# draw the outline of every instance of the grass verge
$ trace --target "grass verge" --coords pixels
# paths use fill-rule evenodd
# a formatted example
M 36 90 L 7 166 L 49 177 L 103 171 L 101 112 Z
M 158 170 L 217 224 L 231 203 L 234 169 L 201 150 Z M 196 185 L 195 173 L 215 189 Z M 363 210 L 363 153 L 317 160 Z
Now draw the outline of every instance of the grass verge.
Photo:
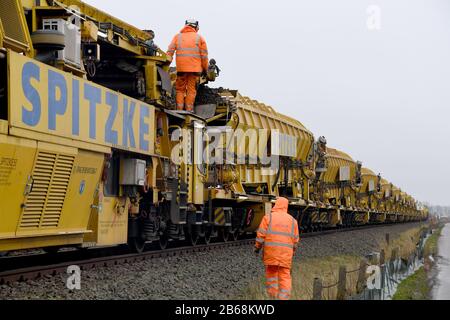
M 400 283 L 400 284 L 394 296 L 393 295 L 393 300 L 429 300 L 430 289 L 428 285 L 428 278 L 427 273 L 422 266 L 418 271 Z
M 429 276 L 428 274 L 431 269 L 433 262 L 430 256 L 436 256 L 438 252 L 438 242 L 443 226 L 441 226 L 433 232 L 433 234 L 426 241 L 424 251 L 424 267 L 421 268 L 415 273 L 400 283 L 392 300 L 426 300 L 430 299 L 431 288 L 429 284 Z
M 443 227 L 444 226 L 441 226 L 433 232 L 433 233 L 428 239 L 425 245 L 424 252 L 424 256 L 427 257 L 432 256 L 436 256 L 438 253 L 438 241 L 442 231 Z
M 322 279 L 324 286 L 337 283 L 339 267 L 345 265 L 348 271 L 358 269 L 361 260 L 358 256 L 345 255 L 343 256 L 333 256 L 322 258 L 318 258 L 306 259 L 300 262 L 294 262 L 292 272 L 292 287 L 291 300 L 308 300 L 312 299 L 314 278 L 318 277 Z M 244 293 L 244 299 L 255 300 L 264 300 L 268 299 L 265 290 L 265 280 L 263 277 L 259 282 L 248 287 Z M 350 288 L 356 287 L 358 272 L 347 275 L 347 287 Z M 336 295 L 336 287 L 329 289 L 324 289 L 323 295 L 323 299 L 334 299 Z

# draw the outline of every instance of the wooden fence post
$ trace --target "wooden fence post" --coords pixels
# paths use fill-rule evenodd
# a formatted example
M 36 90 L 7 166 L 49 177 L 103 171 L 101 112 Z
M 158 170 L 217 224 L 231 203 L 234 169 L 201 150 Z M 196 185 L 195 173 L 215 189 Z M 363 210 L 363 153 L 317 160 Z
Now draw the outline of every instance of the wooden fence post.
M 385 236 L 386 238 L 386 242 L 388 246 L 390 243 L 390 234 L 388 233 L 387 232 Z
M 344 266 L 340 266 L 339 271 L 338 289 L 337 292 L 337 300 L 344 300 L 346 296 L 346 277 L 347 279 L 346 267 Z
M 320 278 L 316 278 L 314 279 L 313 288 L 313 300 L 322 300 L 322 289 L 323 291 L 322 285 L 322 281 Z
M 385 263 L 385 252 L 383 248 L 380 253 L 380 265 L 386 264 Z
M 357 293 L 359 293 L 363 291 L 365 289 L 366 285 L 366 276 L 367 266 L 367 262 L 364 258 L 360 263 L 360 267 L 358 275 L 357 285 L 356 287 Z
M 394 279 L 398 271 L 397 260 L 399 256 L 399 248 L 395 248 L 392 250 L 391 257 L 390 261 L 391 263 L 393 275 Z
M 395 261 L 397 252 L 397 248 L 393 248 L 391 252 L 390 262 L 391 260 L 392 262 Z
M 384 290 L 387 286 L 388 284 L 385 282 L 388 280 L 386 275 L 387 269 L 386 265 L 385 264 L 380 266 L 381 270 L 381 277 L 380 290 L 376 290 L 378 293 L 378 299 L 380 300 L 384 299 Z

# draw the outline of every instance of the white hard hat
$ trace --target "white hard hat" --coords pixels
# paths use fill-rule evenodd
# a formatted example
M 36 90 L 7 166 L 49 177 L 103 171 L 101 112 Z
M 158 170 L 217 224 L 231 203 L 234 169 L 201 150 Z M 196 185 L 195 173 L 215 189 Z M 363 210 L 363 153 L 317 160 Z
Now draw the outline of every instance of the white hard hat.
M 187 25 L 191 26 L 195 28 L 198 28 L 199 26 L 199 22 L 197 20 L 193 19 L 189 19 L 185 21 L 185 25 Z

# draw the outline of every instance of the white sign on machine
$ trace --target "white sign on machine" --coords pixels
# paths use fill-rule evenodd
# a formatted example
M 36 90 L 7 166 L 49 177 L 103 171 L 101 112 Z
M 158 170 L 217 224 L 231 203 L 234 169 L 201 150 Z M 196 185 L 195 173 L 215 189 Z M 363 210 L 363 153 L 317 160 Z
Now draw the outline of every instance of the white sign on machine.
M 375 182 L 374 180 L 370 180 L 368 186 L 368 191 L 371 192 L 375 191 Z
M 342 181 L 349 181 L 350 179 L 350 167 L 348 166 L 341 166 L 339 169 L 339 180 Z
M 297 137 L 282 133 L 277 130 L 271 130 L 271 153 L 274 155 L 289 157 L 297 157 Z

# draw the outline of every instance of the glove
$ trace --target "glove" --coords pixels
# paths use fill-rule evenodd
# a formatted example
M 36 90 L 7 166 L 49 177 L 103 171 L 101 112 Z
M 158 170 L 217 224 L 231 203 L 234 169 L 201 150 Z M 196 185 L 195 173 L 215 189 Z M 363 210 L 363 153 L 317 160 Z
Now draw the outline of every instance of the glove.
M 254 251 L 255 255 L 258 256 L 261 250 L 261 248 L 255 248 Z

